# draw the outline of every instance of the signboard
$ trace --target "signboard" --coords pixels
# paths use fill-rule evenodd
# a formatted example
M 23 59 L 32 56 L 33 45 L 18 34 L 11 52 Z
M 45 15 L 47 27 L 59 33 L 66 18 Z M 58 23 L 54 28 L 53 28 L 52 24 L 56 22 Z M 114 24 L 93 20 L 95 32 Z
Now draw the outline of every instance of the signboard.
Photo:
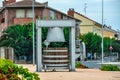
M 113 47 L 111 46 L 108 48 L 111 50 L 113 50 Z

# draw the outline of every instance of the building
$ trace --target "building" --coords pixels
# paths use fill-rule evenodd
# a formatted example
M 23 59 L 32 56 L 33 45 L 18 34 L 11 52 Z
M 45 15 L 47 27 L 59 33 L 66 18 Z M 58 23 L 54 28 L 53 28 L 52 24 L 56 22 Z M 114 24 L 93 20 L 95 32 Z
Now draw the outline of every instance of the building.
M 32 16 L 33 18 L 32 11 L 32 0 L 25 0 L 17 2 L 15 1 L 17 0 L 4 0 L 3 3 L 3 7 L 0 8 L 0 32 L 1 32 L 9 26 L 17 24 L 23 24 L 32 22 Z M 43 3 L 37 2 L 35 1 L 34 5 L 35 17 L 34 15 L 35 20 L 38 19 L 47 19 L 45 20 L 50 19 L 73 19 L 79 22 L 79 20 L 67 15 L 66 14 L 59 11 L 48 6 L 48 2 Z
M 102 36 L 102 25 L 99 23 L 81 14 L 77 12 L 76 13 L 72 7 L 70 10 L 69 8 L 68 15 L 69 15 L 82 21 L 82 23 L 80 25 L 80 32 L 81 34 L 85 34 L 89 32 L 97 33 L 98 35 Z M 106 37 L 114 38 L 116 33 L 118 32 L 114 30 L 110 27 L 112 26 L 108 26 L 104 25 L 104 30 L 103 28 L 104 34 L 103 36 Z

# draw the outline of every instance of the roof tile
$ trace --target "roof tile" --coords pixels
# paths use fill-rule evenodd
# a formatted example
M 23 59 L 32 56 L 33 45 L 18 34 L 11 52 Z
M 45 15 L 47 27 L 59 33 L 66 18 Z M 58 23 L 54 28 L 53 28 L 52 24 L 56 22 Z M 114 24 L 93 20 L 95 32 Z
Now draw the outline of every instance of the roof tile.
M 12 3 L 6 6 L 7 7 L 31 7 L 32 5 L 32 0 L 22 0 L 24 1 L 20 1 L 18 2 Z M 43 3 L 40 3 L 35 1 L 34 5 L 37 6 L 43 6 L 47 5 L 47 2 Z

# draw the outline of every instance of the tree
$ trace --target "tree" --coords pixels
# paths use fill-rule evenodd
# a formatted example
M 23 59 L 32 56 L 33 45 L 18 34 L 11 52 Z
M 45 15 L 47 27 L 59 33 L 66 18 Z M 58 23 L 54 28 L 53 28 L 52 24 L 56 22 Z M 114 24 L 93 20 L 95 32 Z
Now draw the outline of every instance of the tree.
M 88 33 L 80 36 L 80 38 L 81 38 L 84 43 L 85 41 L 87 52 L 95 53 L 95 52 L 99 53 L 101 48 L 101 37 L 95 33 L 95 34 L 90 32 Z
M 100 56 L 101 54 L 101 37 L 96 34 L 92 33 L 88 32 L 90 33 L 85 34 L 80 36 L 80 40 L 81 38 L 84 43 L 85 41 L 86 47 L 87 52 L 93 53 L 97 52 L 95 53 L 99 53 Z M 112 52 L 118 52 L 119 54 L 119 58 L 120 56 L 120 48 L 119 50 L 120 46 L 120 40 L 115 40 L 115 38 L 112 38 L 112 39 L 108 37 L 104 37 L 104 52 L 106 56 L 109 55 L 110 49 L 109 49 L 111 45 L 113 48 Z
M 115 40 L 112 45 L 113 48 L 113 52 L 118 52 L 118 58 L 119 56 L 118 60 L 120 60 L 120 40 Z
M 115 43 L 112 43 L 116 40 L 113 38 L 112 39 L 108 37 L 104 37 L 104 51 L 106 54 L 107 55 L 108 55 L 110 50 L 109 51 L 110 46 L 111 46 Z
M 25 56 L 31 53 L 32 51 L 32 36 L 31 35 L 32 29 L 31 25 L 33 25 L 31 23 L 27 25 L 16 25 L 8 27 L 7 29 L 3 31 L 3 34 L 0 40 L 1 44 L 0 42 L 0 46 L 13 47 L 14 49 L 14 53 L 15 51 L 16 56 L 20 56 L 24 55 Z
M 119 52 L 120 54 L 120 40 L 116 40 L 112 43 L 113 51 L 115 52 Z
M 111 39 L 109 37 L 105 37 L 104 40 L 104 51 L 107 52 L 108 52 L 111 42 L 110 43 Z

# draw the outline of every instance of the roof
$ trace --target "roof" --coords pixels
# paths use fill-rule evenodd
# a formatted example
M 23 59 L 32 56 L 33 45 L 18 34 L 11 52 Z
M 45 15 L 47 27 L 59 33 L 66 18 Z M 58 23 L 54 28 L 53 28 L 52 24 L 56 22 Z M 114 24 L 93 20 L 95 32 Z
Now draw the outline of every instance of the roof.
M 12 3 L 11 3 L 5 6 L 0 9 L 0 12 L 6 8 L 21 8 L 25 7 L 23 8 L 28 7 L 32 7 L 32 2 L 33 4 L 32 0 L 22 0 L 24 1 L 20 1 Z M 45 3 L 36 2 L 35 0 L 34 5 L 36 7 L 43 7 L 48 6 L 48 2 L 43 2 Z
M 31 0 L 24 0 L 22 1 L 17 2 L 13 3 L 12 3 L 4 7 L 3 6 L 1 10 L 0 11 L 1 13 L 3 9 L 4 10 L 6 8 L 24 8 L 22 7 L 26 8 L 24 7 L 28 8 L 33 6 L 32 5 L 33 1 Z M 66 14 L 58 10 L 52 8 L 48 6 L 48 2 L 43 2 L 45 3 L 36 2 L 35 0 L 34 5 L 34 7 L 44 7 L 55 11 L 67 16 L 72 19 L 74 19 L 81 22 L 81 20 L 77 19 Z
M 18 2 L 12 3 L 6 6 L 7 7 L 32 7 L 32 5 L 33 1 L 31 0 L 22 0 L 24 1 L 20 1 Z M 37 6 L 47 6 L 48 2 L 43 3 L 37 2 L 35 0 L 34 5 Z
M 99 23 L 85 16 L 84 15 L 74 11 L 75 13 L 89 20 L 94 22 L 96 26 L 97 25 L 98 25 L 102 27 L 102 24 Z M 104 29 L 109 31 L 114 32 L 116 33 L 117 31 L 113 29 L 112 28 L 105 25 L 104 26 L 103 25 Z
M 84 15 L 74 11 L 75 13 L 91 21 L 93 21 L 93 22 L 102 26 L 103 25 L 89 18 Z

